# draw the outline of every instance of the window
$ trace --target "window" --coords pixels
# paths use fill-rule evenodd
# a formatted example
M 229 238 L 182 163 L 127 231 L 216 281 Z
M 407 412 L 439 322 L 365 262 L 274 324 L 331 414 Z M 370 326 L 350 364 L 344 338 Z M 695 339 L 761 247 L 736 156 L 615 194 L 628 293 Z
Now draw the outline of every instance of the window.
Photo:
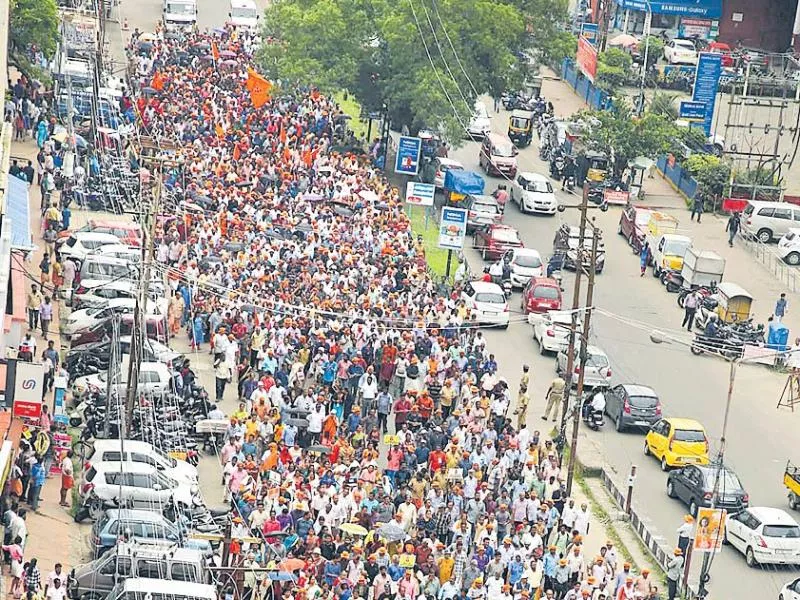
M 116 563 L 117 561 L 117 571 L 121 577 L 129 577 L 131 573 L 131 559 L 128 557 L 118 557 Z
M 774 213 L 774 218 L 790 220 L 792 219 L 792 210 L 789 208 L 775 208 Z
M 111 535 L 116 535 L 119 531 L 120 521 L 118 520 L 113 522 L 108 526 L 107 533 Z
M 481 302 L 493 304 L 505 304 L 506 302 L 505 296 L 502 294 L 490 292 L 485 292 L 479 293 L 474 297 L 477 302 Z
M 171 578 L 178 581 L 193 582 L 200 583 L 199 573 L 194 565 L 189 563 L 173 563 L 170 568 Z
M 97 473 L 96 469 L 94 467 L 90 467 L 88 471 L 86 472 L 85 476 L 85 480 L 88 482 L 92 482 Z
M 689 442 L 704 442 L 706 438 L 704 432 L 699 430 L 676 430 L 674 436 L 674 441 Z
M 141 474 L 132 475 L 132 484 L 134 487 L 141 488 L 151 489 L 153 483 L 152 479 L 149 475 Z
M 536 298 L 550 300 L 557 300 L 559 296 L 559 292 L 557 288 L 550 286 L 538 286 L 534 289 L 533 296 Z
M 152 559 L 140 559 L 137 563 L 137 576 L 142 577 L 156 579 L 164 579 L 167 572 L 167 566 L 164 560 Z
M 158 466 L 153 458 L 141 453 L 131 453 L 131 459 L 136 462 L 147 464 L 154 466 Z
M 772 217 L 774 214 L 774 208 L 763 208 L 758 211 L 758 216 L 767 217 Z
M 493 230 L 492 236 L 496 241 L 506 243 L 519 243 L 520 241 L 517 233 L 515 230 L 505 229 L 497 229 Z
M 763 535 L 766 537 L 776 538 L 793 539 L 800 538 L 800 528 L 796 525 L 764 525 L 763 530 Z
M 658 404 L 658 398 L 650 396 L 629 396 L 629 402 L 633 407 L 638 408 L 655 408 Z
M 122 459 L 122 453 L 117 451 L 107 451 L 103 453 L 102 458 L 103 461 L 112 462 L 120 462 Z

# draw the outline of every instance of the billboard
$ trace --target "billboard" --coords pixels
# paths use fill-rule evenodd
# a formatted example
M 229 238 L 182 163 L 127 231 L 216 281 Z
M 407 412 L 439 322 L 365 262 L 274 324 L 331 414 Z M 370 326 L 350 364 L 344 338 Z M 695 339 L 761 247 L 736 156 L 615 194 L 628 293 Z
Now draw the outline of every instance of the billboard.
M 581 36 L 578 41 L 578 45 L 576 59 L 576 64 L 585 77 L 594 83 L 597 72 L 598 51 L 585 37 Z
M 19 360 L 9 361 L 9 375 L 7 384 L 13 382 L 13 402 L 12 415 L 33 422 L 38 422 L 41 413 L 41 409 L 44 392 L 44 366 L 40 363 L 32 363 Z
M 697 511 L 696 527 L 693 545 L 693 551 L 702 553 L 715 552 L 721 550 L 724 537 L 724 531 L 727 513 L 724 509 L 717 509 L 701 507 Z
M 419 170 L 422 146 L 422 141 L 419 137 L 400 136 L 398 143 L 395 166 L 395 172 L 399 174 L 408 175 L 417 175 Z
M 447 207 L 443 207 L 441 215 L 438 246 L 441 248 L 457 250 L 463 248 L 467 225 L 468 211 L 464 209 Z
M 692 101 L 705 104 L 705 113 L 703 119 L 703 126 L 706 136 L 710 136 L 718 89 L 719 81 L 722 69 L 722 55 L 717 53 L 702 52 L 699 56 L 696 70 Z
M 408 204 L 422 206 L 433 206 L 435 193 L 436 188 L 434 184 L 423 183 L 411 181 L 407 183 L 406 192 L 406 203 Z

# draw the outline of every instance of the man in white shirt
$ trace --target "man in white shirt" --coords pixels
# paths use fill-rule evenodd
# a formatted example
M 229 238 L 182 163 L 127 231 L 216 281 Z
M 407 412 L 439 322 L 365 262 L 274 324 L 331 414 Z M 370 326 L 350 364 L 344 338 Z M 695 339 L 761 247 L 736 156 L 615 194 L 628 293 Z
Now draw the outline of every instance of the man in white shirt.
M 318 443 L 320 440 L 323 422 L 326 415 L 325 414 L 324 407 L 321 403 L 317 403 L 314 409 L 307 415 L 308 425 L 308 432 L 310 436 L 312 444 Z
M 573 527 L 573 529 L 578 531 L 579 534 L 585 537 L 588 534 L 590 522 L 590 515 L 588 512 L 588 506 L 586 503 L 582 503 L 581 508 L 577 513 Z

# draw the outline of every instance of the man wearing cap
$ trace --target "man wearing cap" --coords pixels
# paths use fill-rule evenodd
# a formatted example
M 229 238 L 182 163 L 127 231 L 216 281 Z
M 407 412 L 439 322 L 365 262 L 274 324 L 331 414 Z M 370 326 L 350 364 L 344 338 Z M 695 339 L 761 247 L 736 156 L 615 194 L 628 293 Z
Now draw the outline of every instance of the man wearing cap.
M 650 573 L 650 569 L 645 568 L 641 570 L 641 575 L 637 577 L 634 583 L 635 592 L 644 598 L 649 594 L 652 581 L 649 577 Z
M 614 582 L 614 593 L 616 594 L 619 589 L 624 586 L 626 581 L 628 577 L 632 577 L 631 570 L 631 564 L 626 561 L 623 565 L 623 570 L 616 575 Z
M 631 576 L 626 576 L 622 585 L 616 590 L 615 600 L 634 600 L 637 596 L 637 592 L 634 584 L 634 580 Z
M 541 418 L 546 421 L 550 415 L 552 417 L 552 421 L 555 422 L 558 418 L 560 412 L 560 408 L 563 402 L 564 391 L 566 385 L 564 380 L 560 377 L 556 377 L 551 383 L 546 394 L 546 405 L 545 410 Z
M 683 572 L 684 561 L 683 552 L 680 548 L 674 548 L 673 555 L 669 560 L 667 566 L 668 600 L 674 600 L 677 594 L 678 584 Z
M 694 518 L 691 514 L 684 515 L 684 521 L 677 530 L 678 536 L 678 542 L 677 547 L 681 549 L 685 554 L 692 538 L 694 531 Z

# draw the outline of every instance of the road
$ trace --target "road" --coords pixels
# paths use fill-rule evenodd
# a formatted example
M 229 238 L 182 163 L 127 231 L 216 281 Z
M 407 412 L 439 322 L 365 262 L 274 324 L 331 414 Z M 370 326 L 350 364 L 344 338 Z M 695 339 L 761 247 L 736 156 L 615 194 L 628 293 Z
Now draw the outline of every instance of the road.
M 653 277 L 639 278 L 638 262 L 622 239 L 615 235 L 620 210 L 613 208 L 607 213 L 593 212 L 599 226 L 606 232 L 606 269 L 597 279 L 595 306 L 619 318 L 597 314 L 592 327 L 592 341 L 606 350 L 610 357 L 615 380 L 647 384 L 659 392 L 667 415 L 693 417 L 705 424 L 713 441 L 719 441 L 723 410 L 728 383 L 728 365 L 712 357 L 694 357 L 684 347 L 651 344 L 648 333 L 653 329 L 676 329 L 682 319 L 673 296 L 666 294 Z M 795 415 L 776 415 L 775 405 L 785 380 L 760 366 L 743 366 L 739 371 L 729 425 L 726 461 L 736 470 L 750 492 L 753 504 L 785 507 L 786 501 L 781 482 L 783 464 L 794 452 Z M 617 434 L 610 428 L 591 435 L 622 480 L 632 463 L 640 466 L 634 499 L 669 541 L 687 509 L 664 495 L 665 477 L 655 462 L 642 456 L 643 434 Z M 514 388 L 523 363 L 531 364 L 533 372 L 531 422 L 538 423 L 544 393 L 554 374 L 554 358 L 539 356 L 528 324 L 514 324 L 505 332 L 491 331 L 486 335 L 503 371 Z M 727 548 L 714 561 L 712 592 L 714 598 L 777 597 L 777 589 L 795 574 L 785 569 L 746 570 L 743 558 Z M 572 209 L 553 217 L 523 216 L 513 207 L 509 207 L 505 221 L 519 229 L 526 244 L 548 257 L 555 229 L 563 219 L 577 224 L 578 212 Z M 121 12 L 128 17 L 130 30 L 152 31 L 160 15 L 160 3 L 155 0 L 124 1 Z M 217 0 L 198 0 L 200 28 L 221 26 L 227 17 L 227 3 Z M 201 464 L 204 493 L 212 504 L 219 499 L 219 466 L 210 458 Z M 477 170 L 478 144 L 470 141 L 450 155 L 464 163 L 467 168 Z M 535 144 L 519 153 L 521 169 L 546 173 L 546 166 L 538 160 Z M 742 274 L 738 281 L 762 285 L 764 276 L 754 264 L 736 266 Z M 112 53 L 121 58 L 122 36 L 113 26 L 110 34 Z M 495 131 L 505 131 L 505 112 L 492 120 Z M 481 259 L 472 250 L 466 251 L 474 270 L 480 271 Z M 565 298 L 571 298 L 572 276 L 565 276 Z M 577 198 L 557 192 L 563 203 L 577 203 Z M 211 384 L 209 375 L 201 365 L 200 376 L 207 386 Z M 490 191 L 500 180 L 489 178 Z M 516 294 L 511 306 L 518 310 L 519 300 Z
M 649 385 L 659 393 L 667 416 L 693 417 L 705 425 L 712 440 L 712 453 L 718 447 L 729 376 L 728 363 L 713 357 L 695 357 L 683 346 L 651 343 L 649 333 L 653 330 L 677 330 L 682 317 L 674 296 L 666 293 L 660 283 L 649 275 L 639 278 L 639 262 L 623 239 L 616 234 L 620 209 L 614 206 L 606 213 L 590 211 L 605 233 L 606 267 L 596 279 L 594 307 L 616 316 L 611 317 L 595 312 L 592 322 L 591 342 L 603 348 L 609 355 L 615 383 L 632 382 Z M 734 394 L 727 437 L 726 462 L 739 474 L 755 505 L 786 507 L 786 499 L 781 482 L 785 460 L 793 455 L 796 418 L 776 414 L 775 406 L 785 380 L 760 365 L 740 366 Z M 616 470 L 618 480 L 623 482 L 632 464 L 639 466 L 634 499 L 671 545 L 677 542 L 675 531 L 688 509 L 665 495 L 666 478 L 655 460 L 642 456 L 644 433 L 615 433 L 613 423 L 597 434 L 581 426 L 581 440 L 589 436 L 602 447 L 606 462 Z M 540 421 L 545 391 L 555 374 L 555 358 L 540 355 L 529 325 L 519 322 L 505 331 L 488 331 L 487 339 L 514 390 L 523 364 L 530 363 L 533 373 L 531 423 L 549 431 L 553 424 Z M 788 569 L 747 569 L 742 556 L 727 547 L 713 562 L 713 598 L 777 597 L 779 588 L 796 574 Z M 551 254 L 553 234 L 562 221 L 578 225 L 579 212 L 571 208 L 553 217 L 521 214 L 514 205 L 508 206 L 504 221 L 518 229 L 526 246 L 538 249 L 545 259 Z M 547 174 L 547 167 L 539 158 L 535 140 L 531 147 L 522 149 L 518 157 L 520 169 Z M 468 142 L 449 156 L 478 172 L 478 142 Z M 465 252 L 473 272 L 481 273 L 483 260 L 470 248 Z M 493 117 L 493 130 L 504 133 L 507 125 L 507 112 Z M 571 304 L 574 276 L 565 274 L 565 305 Z M 557 196 L 562 204 L 577 204 L 580 198 L 557 190 Z M 511 300 L 512 322 L 519 319 L 519 293 Z M 503 180 L 487 177 L 487 193 Z

